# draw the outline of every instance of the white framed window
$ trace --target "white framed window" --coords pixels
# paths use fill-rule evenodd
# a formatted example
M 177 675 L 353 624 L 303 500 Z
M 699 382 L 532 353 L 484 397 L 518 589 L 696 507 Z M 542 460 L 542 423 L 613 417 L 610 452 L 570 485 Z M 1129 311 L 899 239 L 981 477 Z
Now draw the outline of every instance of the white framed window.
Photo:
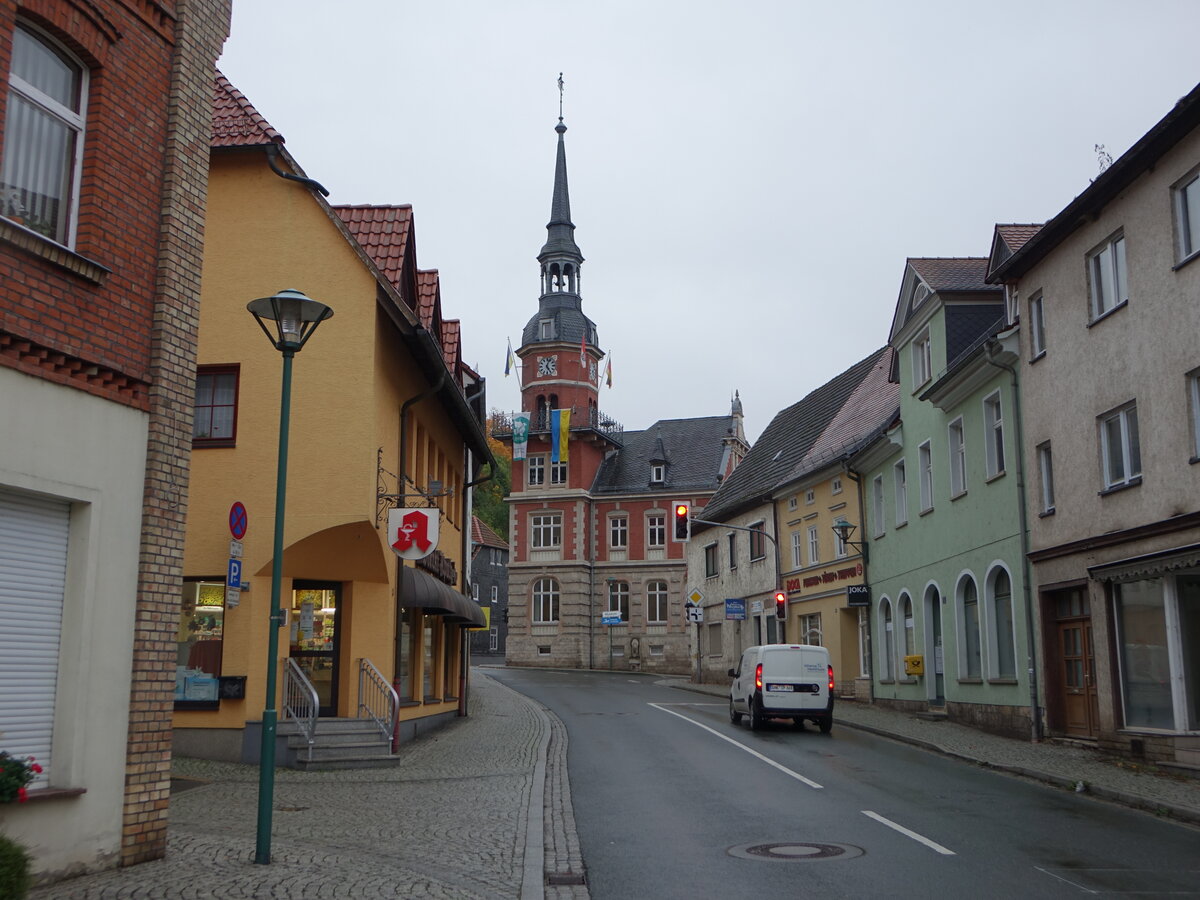
M 893 606 L 889 598 L 883 597 L 880 604 L 881 632 L 883 643 L 881 658 L 881 670 L 879 675 L 880 681 L 894 681 L 896 672 L 895 659 L 895 642 Z
M 545 484 L 545 456 L 529 456 L 526 461 L 526 468 L 527 484 L 532 486 Z
M 612 516 L 609 520 L 609 544 L 612 549 L 625 549 L 628 545 L 628 520 L 627 516 L 622 515 L 620 516 Z
M 792 569 L 798 569 L 803 568 L 804 564 L 803 559 L 803 533 L 797 530 L 792 532 L 790 540 L 791 541 Z
M 609 582 L 607 612 L 619 612 L 623 623 L 629 621 L 630 588 L 628 582 L 620 581 Z
M 895 523 L 897 527 L 907 523 L 907 490 L 905 461 L 902 459 L 894 465 L 893 470 L 895 501 Z
M 14 28 L 3 158 L 0 164 L 0 214 L 66 247 L 74 244 L 81 174 L 88 81 L 88 70 L 61 46 L 30 26 L 19 23 Z
M 918 446 L 920 485 L 920 500 L 922 513 L 927 512 L 933 508 L 933 492 L 932 459 L 930 442 L 927 440 Z
M 808 549 L 809 565 L 815 565 L 820 561 L 819 554 L 819 534 L 817 525 L 808 526 L 807 532 L 808 536 Z
M 812 505 L 815 501 L 815 490 L 810 488 L 806 491 L 805 496 L 805 505 Z
M 986 583 L 986 591 L 988 611 L 988 635 L 990 647 L 995 649 L 989 655 L 989 678 L 1016 679 L 1015 638 L 1012 595 L 1012 582 L 1009 574 L 1003 567 L 997 566 L 989 573 Z
M 557 512 L 535 514 L 531 516 L 531 548 L 536 549 L 561 548 L 562 534 L 562 514 Z
M 478 602 L 480 596 L 479 583 L 472 583 L 472 599 Z
M 727 538 L 728 550 L 729 568 L 731 571 L 737 568 L 737 552 L 736 533 L 728 533 Z
M 494 653 L 498 648 L 498 629 L 493 627 L 489 631 L 489 651 Z
M 665 478 L 665 465 L 656 463 L 651 465 L 650 474 L 650 482 L 656 484 L 660 484 L 664 482 Z
M 1200 460 L 1200 369 L 1188 373 L 1187 380 L 1188 399 L 1191 416 L 1192 442 L 1192 460 Z
M 1005 449 L 1003 411 L 1001 393 L 997 391 L 984 399 L 983 403 L 985 434 L 985 460 L 987 477 L 991 479 L 1005 472 Z
M 751 561 L 760 560 L 766 557 L 766 540 L 764 532 L 765 522 L 759 521 L 750 525 L 749 542 L 749 556 Z
M 1040 494 L 1041 512 L 1044 516 L 1055 512 L 1055 503 L 1052 450 L 1051 442 L 1046 441 L 1036 447 L 1040 480 Z
M 831 494 L 839 494 L 842 492 L 843 488 L 842 480 L 840 476 L 836 476 L 831 481 Z
M 913 342 L 911 346 L 912 362 L 913 389 L 918 388 L 930 379 L 932 374 L 931 343 L 929 330 L 925 329 Z
M 948 434 L 950 461 L 950 493 L 952 498 L 965 494 L 967 490 L 966 481 L 965 439 L 963 421 L 960 417 L 948 424 Z
M 647 516 L 647 546 L 657 548 L 665 547 L 666 537 L 665 514 L 651 514 Z
M 1108 240 L 1088 257 L 1088 268 L 1091 297 L 1091 318 L 1095 320 L 1128 301 L 1128 295 L 1125 240 L 1122 234 Z
M 717 576 L 719 571 L 718 564 L 718 548 L 715 542 L 705 546 L 704 550 L 705 572 L 705 576 L 709 578 Z
M 646 624 L 665 624 L 668 620 L 669 611 L 668 604 L 669 595 L 667 581 L 651 581 L 647 584 L 646 593 Z
M 874 536 L 879 537 L 885 533 L 884 516 L 885 517 L 883 475 L 877 475 L 872 481 L 872 519 Z
M 900 613 L 903 629 L 903 656 L 915 655 L 915 634 L 913 610 L 913 604 L 909 594 L 903 593 L 900 598 Z
M 541 319 L 539 322 L 539 340 L 551 340 L 554 336 L 553 319 Z
M 559 608 L 560 596 L 558 582 L 552 578 L 541 578 L 534 582 L 532 593 L 533 616 L 532 620 L 534 624 L 553 624 L 559 622 Z
M 1113 596 L 1125 727 L 1191 731 L 1200 730 L 1200 650 L 1189 637 L 1200 630 L 1200 576 L 1195 572 L 1113 584 Z
M 490 602 L 493 604 L 497 603 L 499 598 L 498 585 L 492 585 L 490 588 Z
M 562 485 L 567 483 L 568 471 L 568 463 L 564 461 L 551 462 L 551 484 Z
M 981 643 L 978 589 L 974 579 L 970 574 L 965 574 L 960 581 L 957 594 L 959 619 L 959 678 L 980 679 L 982 672 L 982 650 Z
M 1139 434 L 1136 404 L 1130 403 L 1101 417 L 1099 421 L 1101 456 L 1104 487 L 1109 489 L 1140 482 L 1141 470 Z
M 788 498 L 788 507 L 789 511 L 795 511 L 798 507 L 798 495 L 793 495 Z
M 801 643 L 816 646 L 823 646 L 823 633 L 820 612 L 801 615 L 799 619 Z
M 1043 294 L 1039 292 L 1031 297 L 1029 301 L 1030 348 L 1031 360 L 1036 360 L 1046 353 L 1046 345 L 1044 315 Z
M 1200 172 L 1193 171 L 1173 189 L 1173 195 L 1176 219 L 1176 230 L 1178 242 L 1178 261 L 1183 261 L 1200 251 Z

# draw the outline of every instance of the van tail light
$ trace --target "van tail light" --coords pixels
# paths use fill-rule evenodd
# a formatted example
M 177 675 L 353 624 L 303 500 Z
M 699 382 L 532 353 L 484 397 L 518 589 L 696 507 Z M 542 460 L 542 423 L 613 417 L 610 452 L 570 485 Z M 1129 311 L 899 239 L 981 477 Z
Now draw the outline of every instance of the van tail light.
M 755 679 L 755 685 L 756 689 L 761 690 L 763 686 L 762 673 L 762 664 L 760 663 L 756 666 Z
M 832 665 L 828 665 L 828 685 L 830 692 L 833 692 L 835 688 L 835 680 Z

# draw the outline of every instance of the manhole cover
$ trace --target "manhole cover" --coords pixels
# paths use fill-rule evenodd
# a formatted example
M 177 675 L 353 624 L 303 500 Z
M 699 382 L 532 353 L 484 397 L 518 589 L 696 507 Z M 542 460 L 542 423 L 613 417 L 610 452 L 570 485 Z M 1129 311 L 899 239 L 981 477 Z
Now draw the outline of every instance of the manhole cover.
M 794 842 L 788 841 L 751 844 L 735 846 L 728 849 L 728 854 L 735 857 L 754 860 L 800 862 L 855 858 L 865 853 L 862 848 L 850 845 L 819 842 Z

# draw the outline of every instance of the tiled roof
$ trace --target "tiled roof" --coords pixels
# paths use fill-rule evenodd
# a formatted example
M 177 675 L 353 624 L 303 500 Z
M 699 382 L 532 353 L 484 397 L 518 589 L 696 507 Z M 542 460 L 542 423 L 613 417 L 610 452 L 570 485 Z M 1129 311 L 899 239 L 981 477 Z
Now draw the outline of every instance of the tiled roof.
M 508 550 L 508 543 L 484 522 L 476 516 L 472 516 L 472 530 L 471 539 L 473 545 L 480 545 Z
M 211 146 L 223 148 L 265 146 L 284 143 L 284 139 L 253 106 L 246 97 L 229 82 L 221 73 L 217 72 L 214 84 L 211 136 Z
M 645 431 L 625 432 L 623 437 L 624 447 L 609 454 L 599 468 L 591 490 L 598 494 L 625 493 L 636 491 L 683 492 L 715 491 L 719 483 L 718 476 L 724 448 L 723 439 L 728 436 L 730 416 L 718 416 L 686 419 L 660 420 Z M 667 464 L 665 483 L 652 485 L 650 481 L 650 463 L 665 450 Z
M 864 379 L 885 358 L 886 348 L 875 352 L 776 415 L 745 458 L 721 486 L 704 511 L 703 518 L 721 521 L 746 509 L 768 500 L 771 492 L 793 471 L 822 435 Z M 882 374 L 886 378 L 888 366 L 884 366 Z
M 1007 246 L 1009 253 L 1014 253 L 1019 249 L 1042 228 L 1042 224 L 998 224 L 995 228 Z
M 907 261 L 933 292 L 958 291 L 994 291 L 995 287 L 984 282 L 987 274 L 988 258 L 909 258 Z
M 437 269 L 418 270 L 417 275 L 418 294 L 417 313 L 422 326 L 436 335 L 439 329 L 441 316 L 440 303 L 440 284 L 439 273 Z
M 823 468 L 836 459 L 848 456 L 859 449 L 863 442 L 893 418 L 899 399 L 899 385 L 889 380 L 895 352 L 889 345 L 876 356 L 874 363 L 821 434 L 785 479 L 791 481 Z
M 461 321 L 457 319 L 443 320 L 440 339 L 444 357 L 451 372 L 457 373 L 460 363 Z
M 409 204 L 376 206 L 369 205 L 333 206 L 333 210 L 340 217 L 354 237 L 389 281 L 404 296 L 408 296 L 401 282 L 405 254 L 412 225 L 412 209 Z

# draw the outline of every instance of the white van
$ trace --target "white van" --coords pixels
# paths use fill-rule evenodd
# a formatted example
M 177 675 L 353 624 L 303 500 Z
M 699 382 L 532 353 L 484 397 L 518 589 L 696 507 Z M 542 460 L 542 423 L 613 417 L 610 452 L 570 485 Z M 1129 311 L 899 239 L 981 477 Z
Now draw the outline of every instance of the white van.
M 822 733 L 829 733 L 833 724 L 834 676 L 828 650 L 821 646 L 789 644 L 775 644 L 750 647 L 743 652 L 737 669 L 730 669 L 728 673 L 733 680 L 730 689 L 730 719 L 735 724 L 739 724 L 743 715 L 749 715 L 751 728 L 757 731 L 768 718 L 791 718 L 799 728 L 806 719 L 817 724 Z

